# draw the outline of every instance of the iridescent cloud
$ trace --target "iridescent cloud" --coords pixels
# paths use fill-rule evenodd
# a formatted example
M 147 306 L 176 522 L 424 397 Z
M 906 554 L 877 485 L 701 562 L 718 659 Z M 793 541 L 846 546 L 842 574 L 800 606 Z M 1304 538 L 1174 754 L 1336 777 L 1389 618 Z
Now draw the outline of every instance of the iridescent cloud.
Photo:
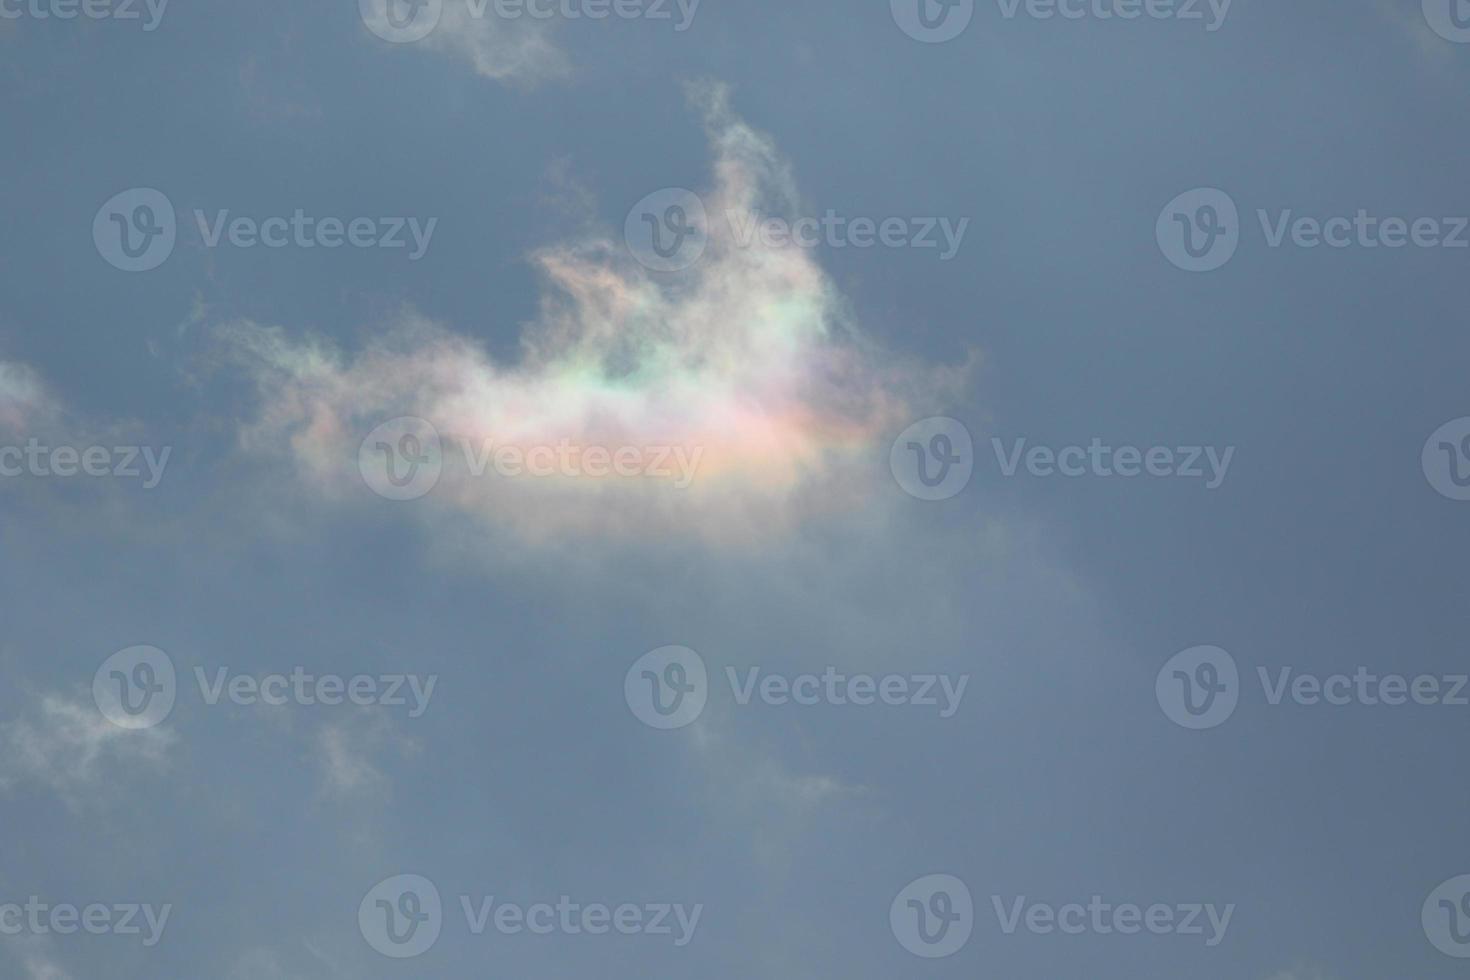
M 847 307 L 809 249 L 736 241 L 726 212 L 794 213 L 795 185 L 771 141 L 733 115 L 722 86 L 694 88 L 693 99 L 704 115 L 714 157 L 714 186 L 702 195 L 710 220 L 704 257 L 683 272 L 650 273 L 619 242 L 601 233 L 542 251 L 534 257 L 549 286 L 539 319 L 527 329 L 518 364 L 497 365 L 477 343 L 412 314 L 354 355 L 317 339 L 293 340 L 284 330 L 243 323 L 223 328 L 228 348 L 258 384 L 261 408 L 244 432 L 246 446 L 265 451 L 284 449 L 312 486 L 329 493 L 365 492 L 356 462 L 364 435 L 396 415 L 429 420 L 443 441 L 442 476 L 425 501 L 534 535 L 562 530 L 615 532 L 670 527 L 722 538 L 783 527 L 806 514 L 859 505 L 887 453 L 882 441 L 907 422 L 915 396 L 935 397 L 965 372 L 926 370 L 876 350 L 862 338 Z M 665 450 L 670 470 L 677 460 L 697 464 L 690 474 L 590 475 L 561 468 L 552 476 L 506 476 L 493 465 L 475 475 L 496 447 L 519 453 L 636 449 L 645 464 Z

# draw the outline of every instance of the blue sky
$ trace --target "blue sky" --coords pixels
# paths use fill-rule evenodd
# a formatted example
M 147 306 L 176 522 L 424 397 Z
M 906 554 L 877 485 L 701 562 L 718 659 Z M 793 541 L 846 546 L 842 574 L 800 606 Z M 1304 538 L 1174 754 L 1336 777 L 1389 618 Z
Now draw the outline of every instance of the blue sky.
M 1020 3 L 636 3 L 596 20 L 597 0 L 559 0 L 546 19 L 450 0 L 412 14 L 438 20 L 422 40 L 387 40 L 411 12 L 406 2 L 100 4 L 69 20 L 65 0 L 0 0 L 0 283 L 0 814 L 0 976 L 38 980 L 208 976 L 239 980 L 486 976 L 1059 977 L 1329 980 L 1458 976 L 1470 947 L 1461 682 L 1470 430 L 1464 333 L 1470 12 L 1463 0 L 1215 4 Z M 27 921 L 32 901 L 105 911 L 100 935 Z M 580 911 L 540 933 L 515 925 L 564 899 Z M 637 924 L 593 933 L 588 906 Z M 1126 932 L 1129 905 L 1170 925 Z

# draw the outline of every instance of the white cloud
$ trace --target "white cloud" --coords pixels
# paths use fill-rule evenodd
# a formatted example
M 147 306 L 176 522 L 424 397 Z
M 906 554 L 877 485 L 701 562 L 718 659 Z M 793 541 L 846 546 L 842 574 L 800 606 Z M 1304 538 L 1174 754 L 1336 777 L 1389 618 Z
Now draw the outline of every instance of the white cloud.
M 1422 59 L 1437 70 L 1447 70 L 1452 67 L 1457 55 L 1459 46 L 1439 36 L 1430 25 L 1425 15 L 1422 0 L 1376 0 L 1376 7 L 1380 14 L 1402 32 L 1407 40 L 1415 45 Z
M 569 61 L 552 40 L 552 21 L 528 17 L 509 18 L 498 15 L 494 0 L 443 0 L 442 4 L 427 4 L 416 9 L 415 18 L 428 18 L 438 9 L 438 20 L 427 35 L 403 37 L 403 28 L 389 16 L 389 5 L 400 4 L 399 12 L 404 13 L 403 0 L 380 0 L 362 7 L 364 20 L 371 32 L 381 38 L 402 39 L 401 47 L 427 49 L 462 62 L 482 77 L 527 85 L 564 76 L 569 73 Z
M 14 362 L 0 361 L 0 431 L 18 432 L 39 421 L 49 420 L 57 414 L 57 407 L 34 370 L 25 365 Z
M 285 330 L 246 322 L 223 325 L 218 332 L 227 361 L 244 368 L 259 392 L 259 411 L 242 426 L 242 444 L 249 452 L 286 459 L 301 482 L 324 498 L 371 500 L 357 466 L 359 446 L 371 429 L 400 415 L 428 419 L 443 440 L 442 477 L 414 513 L 447 521 L 461 537 L 465 518 L 535 540 L 570 533 L 624 536 L 654 532 L 687 533 L 706 540 L 747 541 L 779 533 L 812 514 L 864 508 L 886 455 L 886 440 L 910 421 L 916 400 L 943 399 L 965 372 L 919 368 L 864 341 L 852 312 L 807 248 L 738 241 L 733 223 L 714 217 L 703 259 L 679 274 L 651 274 L 611 235 L 595 234 L 541 251 L 535 259 L 549 287 L 538 319 L 525 332 L 520 363 L 498 364 L 474 341 L 409 312 L 354 354 L 320 338 L 293 339 Z M 772 142 L 732 114 L 724 88 L 706 85 L 695 90 L 714 156 L 714 185 L 702 196 L 708 212 L 791 214 L 799 207 L 794 180 Z M 504 476 L 491 468 L 476 476 L 470 455 L 506 445 L 523 451 L 560 447 L 617 449 L 670 450 L 664 464 L 674 478 Z
M 47 695 L 40 697 L 36 717 L 22 717 L 0 727 L 0 742 L 6 751 L 0 765 L 0 786 L 20 782 L 37 782 L 60 794 L 70 805 L 82 805 L 94 801 L 111 784 L 117 784 L 115 766 L 163 768 L 176 737 L 164 727 L 129 731 L 111 724 L 94 706 Z M 109 767 L 105 776 L 101 770 L 104 763 Z
M 381 713 L 367 711 L 323 725 L 314 736 L 315 758 L 321 774 L 323 792 L 329 796 L 341 798 L 369 796 L 385 800 L 390 788 L 388 778 L 374 761 L 389 757 L 408 758 L 418 752 L 418 743 L 402 733 Z
M 526 18 L 508 20 L 495 15 L 493 2 L 484 8 L 483 16 L 477 16 L 466 0 L 449 0 L 444 5 L 442 18 L 436 29 L 420 43 L 444 54 L 462 59 L 480 75 L 492 79 L 531 83 L 563 76 L 569 72 L 569 62 L 551 40 L 549 27 L 542 22 Z

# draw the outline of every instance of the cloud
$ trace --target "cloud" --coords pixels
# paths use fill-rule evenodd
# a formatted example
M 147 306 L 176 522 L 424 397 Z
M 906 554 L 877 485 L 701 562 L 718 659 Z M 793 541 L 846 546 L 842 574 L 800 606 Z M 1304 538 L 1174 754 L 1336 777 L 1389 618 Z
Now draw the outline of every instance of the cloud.
M 368 712 L 349 719 L 323 725 L 315 735 L 316 760 L 321 773 L 323 791 L 330 796 L 339 798 L 371 796 L 385 801 L 390 787 L 388 779 L 372 759 L 409 758 L 418 751 L 418 743 L 397 731 L 381 714 Z
M 261 948 L 248 951 L 237 958 L 225 976 L 226 980 L 307 980 L 307 975 L 299 972 L 291 971 L 281 964 L 278 954 L 273 950 Z
M 497 364 L 476 342 L 409 311 L 353 354 L 317 337 L 294 338 L 281 328 L 240 321 L 217 328 L 221 354 L 255 383 L 259 408 L 240 428 L 246 451 L 285 458 L 303 484 L 325 497 L 369 499 L 357 462 L 365 435 L 398 415 L 427 419 L 442 442 L 442 458 L 421 457 L 443 473 L 418 511 L 505 529 L 533 538 L 565 532 L 631 534 L 667 529 L 732 541 L 777 532 L 812 514 L 863 507 L 886 453 L 886 439 L 911 419 L 916 399 L 944 397 L 965 372 L 925 369 L 871 348 L 811 249 L 738 239 L 734 221 L 710 220 L 707 250 L 695 265 L 679 273 L 651 273 L 608 234 L 597 232 L 537 252 L 533 259 L 548 286 L 537 319 L 524 331 L 520 363 Z M 714 186 L 702 196 L 708 214 L 793 214 L 799 206 L 795 183 L 770 139 L 735 117 L 722 86 L 694 88 L 714 157 Z M 584 450 L 628 451 L 628 473 L 604 475 L 606 464 L 581 463 Z M 554 475 L 526 475 L 537 455 L 557 458 Z M 500 467 L 496 448 L 512 453 L 509 471 Z
M 422 43 L 433 50 L 464 60 L 481 76 L 493 79 L 532 83 L 564 76 L 570 71 L 567 59 L 550 39 L 550 28 L 540 21 L 524 18 L 513 20 L 495 16 L 493 1 L 478 17 L 469 0 L 446 0 L 439 25 Z
M 22 935 L 5 938 L 4 942 L 6 947 L 23 967 L 25 980 L 73 980 L 73 974 L 60 965 L 51 950 L 53 943 L 49 937 L 34 935 Z
M 56 405 L 35 372 L 27 366 L 16 362 L 0 361 L 0 432 L 16 433 L 43 420 L 50 421 L 57 413 Z
M 414 18 L 438 17 L 431 31 L 414 41 L 408 37 L 414 47 L 421 47 L 463 62 L 482 77 L 521 84 L 532 84 L 568 75 L 569 61 L 551 39 L 552 22 L 527 16 L 512 18 L 497 15 L 495 0 L 430 0 L 426 3 L 421 0 L 414 8 Z M 390 15 L 390 7 L 395 7 L 400 19 L 409 9 L 409 0 L 379 0 L 361 7 L 367 28 L 381 38 L 399 38 L 405 28 Z
M 46 957 L 38 955 L 31 955 L 26 957 L 24 961 L 28 980 L 72 980 L 72 975 L 54 961 Z
M 130 731 L 113 725 L 91 705 L 46 694 L 39 699 L 39 717 L 21 717 L 0 727 L 0 742 L 4 747 L 4 761 L 0 763 L 0 787 L 16 782 L 38 782 L 59 794 L 71 805 L 79 805 L 93 799 L 106 784 L 118 785 L 114 766 L 144 766 L 163 769 L 175 738 L 165 727 Z M 100 770 L 104 760 L 109 768 L 105 780 Z
M 1376 0 L 1376 8 L 1381 16 L 1393 24 L 1416 46 L 1423 61 L 1437 70 L 1445 71 L 1451 68 L 1457 55 L 1456 45 L 1439 36 L 1429 24 L 1421 0 Z

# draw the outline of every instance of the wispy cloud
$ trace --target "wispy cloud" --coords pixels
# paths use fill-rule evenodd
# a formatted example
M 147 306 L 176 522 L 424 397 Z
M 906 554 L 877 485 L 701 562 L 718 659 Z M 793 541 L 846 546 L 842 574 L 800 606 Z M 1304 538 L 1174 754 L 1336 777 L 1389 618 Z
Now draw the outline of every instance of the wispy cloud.
M 1437 34 L 1428 22 L 1421 0 L 1376 0 L 1375 6 L 1380 15 L 1402 32 L 1405 38 L 1414 44 L 1424 62 L 1437 70 L 1448 71 L 1459 53 L 1458 46 Z
M 166 767 L 168 752 L 176 738 L 165 728 L 126 730 L 112 724 L 90 704 L 46 694 L 38 699 L 37 712 L 0 726 L 0 742 L 4 748 L 4 761 L 0 763 L 0 785 L 34 782 L 53 790 L 71 805 L 82 806 L 95 798 L 106 784 L 117 780 L 112 766 L 142 766 L 155 769 Z M 105 776 L 102 770 L 105 763 L 109 768 Z
M 55 404 L 36 373 L 26 365 L 7 361 L 0 361 L 0 431 L 18 432 L 39 420 L 52 418 L 57 412 Z
M 549 19 L 526 17 L 511 18 L 498 15 L 494 0 L 427 0 L 411 7 L 407 0 L 377 0 L 361 4 L 363 19 L 370 31 L 379 37 L 405 41 L 404 47 L 430 50 L 461 62 L 485 78 L 527 85 L 569 75 L 570 62 L 552 40 L 553 26 Z M 421 23 L 428 32 L 411 28 L 415 22 Z
M 354 354 L 318 338 L 295 339 L 282 328 L 240 322 L 220 327 L 223 351 L 252 378 L 259 393 L 259 412 L 242 427 L 242 445 L 255 452 L 285 454 L 304 483 L 329 497 L 366 493 L 356 464 L 361 440 L 376 426 L 399 415 L 428 419 L 443 439 L 442 479 L 423 505 L 534 536 L 562 531 L 635 533 L 657 528 L 693 530 L 705 537 L 739 538 L 788 526 L 803 515 L 862 502 L 885 435 L 909 415 L 915 397 L 934 397 L 961 374 L 924 369 L 873 349 L 810 249 L 738 241 L 731 222 L 711 220 L 704 258 L 682 273 L 652 273 L 607 233 L 593 233 L 534 255 L 549 288 L 538 318 L 524 333 L 522 359 L 515 365 L 498 364 L 475 342 L 410 312 Z M 706 84 L 693 90 L 714 154 L 714 183 L 703 196 L 709 212 L 793 214 L 798 206 L 795 182 L 771 140 L 732 114 L 726 89 Z M 491 447 L 557 447 L 660 447 L 698 466 L 687 486 L 656 479 L 557 474 L 554 479 L 474 474 L 471 460 Z
M 321 774 L 322 788 L 327 795 L 340 798 L 371 796 L 385 800 L 390 788 L 389 780 L 375 760 L 398 760 L 414 755 L 418 750 L 418 743 L 396 730 L 381 714 L 365 713 L 323 725 L 314 735 L 316 760 Z
M 495 16 L 493 2 L 478 17 L 470 3 L 459 0 L 445 2 L 439 25 L 422 43 L 434 50 L 462 59 L 480 75 L 492 79 L 531 83 L 558 78 L 569 73 L 569 61 L 551 40 L 551 29 L 545 23 L 527 18 L 511 20 Z

